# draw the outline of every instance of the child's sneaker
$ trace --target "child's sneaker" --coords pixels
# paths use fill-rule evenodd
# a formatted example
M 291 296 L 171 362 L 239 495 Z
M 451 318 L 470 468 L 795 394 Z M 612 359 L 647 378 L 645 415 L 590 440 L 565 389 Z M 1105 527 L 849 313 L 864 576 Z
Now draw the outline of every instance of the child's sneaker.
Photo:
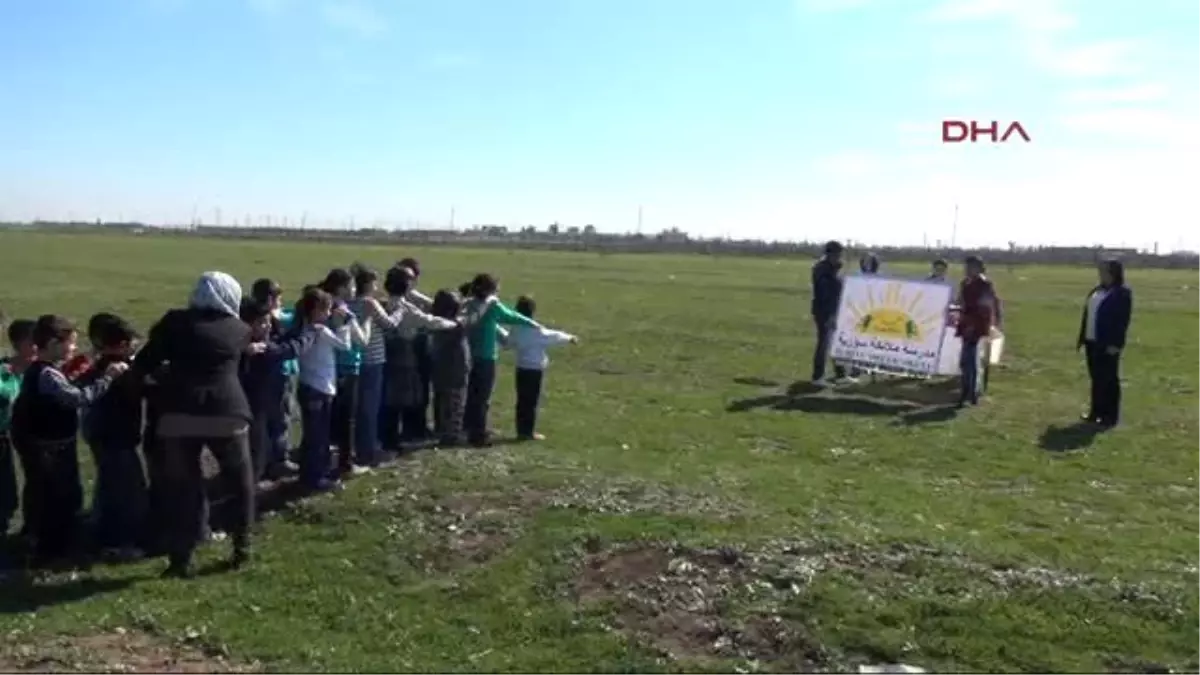
M 517 437 L 517 440 L 523 442 L 531 442 L 529 441 L 537 442 L 544 441 L 545 437 L 543 434 L 534 432 L 534 433 L 526 435 L 522 434 Z
M 125 563 L 134 562 L 142 559 L 146 555 L 142 550 L 131 546 L 124 547 L 111 547 L 105 548 L 102 552 L 103 558 L 109 561 L 117 563 Z
M 310 486 L 312 491 L 318 493 L 323 493 L 340 491 L 343 487 L 343 485 L 341 481 L 330 479 L 322 479 L 315 484 Z
M 358 477 L 370 474 L 372 471 L 371 467 L 362 465 L 355 464 L 350 467 L 347 473 L 350 477 Z
M 296 475 L 299 471 L 299 467 L 296 463 L 289 460 L 285 460 L 271 465 L 267 471 L 267 478 L 271 480 L 279 480 Z

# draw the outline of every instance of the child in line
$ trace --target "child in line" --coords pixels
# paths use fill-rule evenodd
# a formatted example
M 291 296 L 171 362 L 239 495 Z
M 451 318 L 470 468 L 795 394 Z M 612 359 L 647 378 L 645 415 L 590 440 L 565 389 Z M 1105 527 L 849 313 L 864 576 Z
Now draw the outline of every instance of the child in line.
M 252 420 L 249 430 L 251 460 L 256 481 L 265 480 L 273 458 L 272 422 L 278 411 L 277 384 L 282 372 L 281 363 L 298 357 L 308 349 L 315 339 L 315 332 L 310 329 L 296 331 L 283 336 L 272 336 L 272 307 L 252 297 L 244 298 L 239 309 L 240 318 L 250 327 L 252 345 L 263 345 L 253 348 L 243 356 L 239 365 L 239 378 L 251 410 Z
M 378 466 L 381 462 L 380 449 L 380 415 L 383 404 L 385 381 L 386 355 L 384 331 L 387 327 L 386 316 L 377 300 L 373 297 L 377 289 L 378 273 L 371 269 L 360 265 L 354 278 L 356 297 L 349 307 L 355 316 L 371 319 L 371 329 L 365 346 L 361 351 L 361 362 L 358 373 L 354 415 L 354 462 L 360 471 Z
M 61 316 L 45 315 L 36 320 L 32 337 L 38 351 L 37 360 L 27 369 L 13 411 L 11 432 L 16 450 L 25 457 L 25 478 L 30 489 L 29 508 L 25 516 L 29 523 L 36 555 L 44 561 L 64 555 L 74 536 L 82 503 L 82 492 L 77 453 L 80 410 L 98 399 L 108 388 L 114 378 L 125 372 L 127 365 L 119 362 L 110 364 L 96 380 L 85 387 L 75 386 L 60 369 L 75 356 L 78 332 L 71 322 Z
M 329 318 L 330 326 L 335 332 L 344 325 L 351 326 L 351 345 L 349 349 L 336 351 L 337 381 L 332 413 L 332 444 L 338 447 L 338 469 L 344 474 L 354 474 L 355 411 L 357 407 L 358 380 L 360 374 L 363 348 L 367 341 L 366 326 L 359 324 L 349 309 L 349 302 L 356 297 L 354 278 L 347 269 L 335 268 L 329 272 L 320 285 L 321 289 L 330 295 L 333 303 L 333 310 Z
M 36 358 L 37 352 L 33 342 L 34 321 L 19 319 L 11 322 L 6 329 L 11 355 L 0 361 L 0 541 L 7 535 L 13 517 L 22 501 L 18 488 L 15 464 L 17 460 L 10 436 L 10 426 L 12 409 L 20 391 L 23 375 Z
M 537 322 L 516 312 L 498 300 L 499 282 L 489 274 L 481 274 L 476 276 L 471 285 L 471 299 L 467 304 L 466 313 L 478 315 L 479 319 L 473 326 L 469 336 L 472 358 L 464 416 L 464 423 L 470 443 L 477 446 L 487 446 L 491 443 L 488 416 L 491 397 L 494 389 L 499 345 L 497 339 L 497 328 L 501 325 L 539 327 Z
M 536 431 L 537 411 L 544 379 L 544 372 L 549 363 L 546 349 L 555 345 L 578 342 L 578 338 L 570 334 L 536 325 L 517 325 L 509 335 L 509 346 L 516 351 L 516 434 L 519 441 L 544 440 L 544 436 Z M 521 296 L 515 305 L 516 312 L 532 321 L 537 305 L 530 296 Z
M 127 373 L 115 379 L 110 387 L 87 407 L 83 417 L 83 436 L 92 452 L 96 475 L 93 496 L 93 514 L 96 525 L 97 543 L 107 556 L 121 560 L 133 560 L 141 557 L 145 534 L 145 521 L 148 507 L 147 482 L 138 447 L 142 439 L 143 412 L 141 386 Z M 75 384 L 83 386 L 104 378 L 114 363 L 126 368 L 131 364 L 137 333 L 128 322 L 114 315 L 97 315 L 89 324 L 89 337 L 95 351 L 91 367 Z
M 432 335 L 430 344 L 434 431 L 441 447 L 454 447 L 463 444 L 463 419 L 471 359 L 467 327 L 459 323 L 454 329 L 438 331 Z M 432 305 L 433 315 L 448 320 L 453 320 L 460 316 L 463 308 L 463 301 L 459 295 L 447 289 L 436 292 Z
M 291 426 L 294 413 L 294 404 L 297 380 L 298 363 L 295 358 L 283 360 L 277 373 L 272 376 L 269 385 L 269 405 L 266 431 L 269 441 L 265 478 L 278 479 L 297 473 L 298 466 L 289 459 Z M 270 309 L 269 342 L 281 342 L 292 328 L 294 317 L 292 310 L 283 308 L 281 285 L 268 278 L 262 278 L 255 281 L 251 288 L 251 297 Z
M 319 288 L 310 287 L 305 289 L 296 309 L 297 326 L 314 331 L 314 342 L 299 358 L 299 382 L 297 397 L 301 409 L 302 429 L 300 468 L 300 479 L 303 485 L 314 491 L 327 491 L 338 487 L 340 482 L 330 477 L 330 446 L 334 399 L 338 391 L 337 353 L 352 349 L 352 332 L 358 323 L 352 318 L 345 319 L 335 331 L 327 323 L 335 311 L 348 316 L 344 305 L 335 305 L 333 297 Z
M 388 330 L 385 346 L 387 362 L 387 415 L 384 422 L 390 426 L 385 433 L 396 439 L 395 448 L 405 443 L 414 443 L 426 440 L 429 433 L 426 417 L 426 398 L 416 338 L 422 330 L 447 330 L 456 328 L 459 324 L 452 318 L 441 318 L 427 313 L 408 300 L 415 277 L 410 268 L 397 265 L 389 270 L 385 279 L 385 289 L 389 296 L 387 310 L 375 303 L 372 307 L 372 319 L 375 325 Z M 400 430 L 399 437 L 394 436 L 397 426 Z
M 421 329 L 416 331 L 413 341 L 413 349 L 420 381 L 419 391 L 420 397 L 412 414 L 413 433 L 420 439 L 426 439 L 432 435 L 428 425 L 428 412 L 431 402 L 431 381 L 432 377 L 431 334 L 429 330 Z M 412 274 L 411 285 L 404 299 L 423 312 L 428 313 L 432 312 L 432 299 L 420 291 L 417 286 L 421 276 L 421 269 L 418 259 L 407 257 L 398 262 L 397 266 L 408 269 Z

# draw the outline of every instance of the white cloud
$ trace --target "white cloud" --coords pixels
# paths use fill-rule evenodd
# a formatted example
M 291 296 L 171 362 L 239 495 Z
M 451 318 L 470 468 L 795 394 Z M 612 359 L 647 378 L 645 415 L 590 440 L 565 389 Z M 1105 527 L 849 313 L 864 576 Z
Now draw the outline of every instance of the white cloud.
M 321 14 L 325 21 L 331 25 L 348 31 L 364 38 L 377 38 L 388 31 L 388 23 L 382 15 L 369 5 L 349 0 L 338 0 L 327 2 L 321 6 Z
M 1030 56 L 1036 65 L 1048 72 L 1074 78 L 1102 78 L 1123 75 L 1133 75 L 1143 70 L 1138 55 L 1142 42 L 1130 39 L 1117 39 L 1069 47 L 1064 47 L 1051 40 L 1035 40 L 1030 45 Z
M 1144 84 L 1082 89 L 1068 91 L 1063 96 L 1063 101 L 1070 104 L 1098 105 L 1102 104 L 1139 103 L 1155 103 L 1164 101 L 1169 93 L 1168 87 L 1160 83 L 1146 83 Z
M 927 13 L 927 18 L 936 23 L 957 23 L 1002 20 L 1007 22 L 1020 31 L 1038 33 L 1055 32 L 1073 28 L 1078 24 L 1078 16 L 1064 9 L 1054 0 L 947 0 Z
M 1155 108 L 1112 108 L 1085 112 L 1063 114 L 1059 120 L 1072 131 L 1085 133 L 1095 137 L 1097 141 L 1112 140 L 1138 141 L 1146 143 L 1180 148 L 1200 146 L 1200 121 Z

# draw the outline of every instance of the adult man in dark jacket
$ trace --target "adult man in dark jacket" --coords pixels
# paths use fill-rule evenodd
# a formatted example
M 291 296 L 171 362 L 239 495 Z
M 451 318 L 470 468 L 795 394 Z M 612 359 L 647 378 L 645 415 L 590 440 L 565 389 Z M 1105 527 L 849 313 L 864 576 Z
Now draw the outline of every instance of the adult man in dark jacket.
M 836 326 L 836 318 L 842 290 L 842 280 L 840 276 L 843 248 L 840 242 L 830 241 L 824 246 L 824 254 L 812 267 L 812 297 L 811 312 L 817 329 L 817 341 L 813 361 L 812 381 L 817 384 L 823 381 L 832 339 Z M 846 375 L 844 367 L 835 364 L 835 377 L 842 380 Z

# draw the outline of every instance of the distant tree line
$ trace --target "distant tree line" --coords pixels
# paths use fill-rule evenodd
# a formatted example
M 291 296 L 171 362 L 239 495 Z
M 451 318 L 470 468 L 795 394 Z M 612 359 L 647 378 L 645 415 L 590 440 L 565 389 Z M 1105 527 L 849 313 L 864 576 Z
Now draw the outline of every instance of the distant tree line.
M 0 223 L 0 227 L 26 227 L 45 231 L 78 232 L 83 231 L 164 236 L 333 242 L 355 242 L 423 246 L 444 245 L 589 252 L 604 254 L 633 253 L 688 253 L 710 255 L 791 258 L 819 257 L 824 241 L 792 242 L 721 238 L 696 238 L 676 228 L 649 235 L 600 233 L 594 226 L 562 227 L 556 223 L 540 230 L 532 226 L 516 229 L 495 225 L 482 225 L 463 230 L 435 229 L 386 230 L 377 228 L 331 229 L 195 225 L 187 227 L 160 227 L 137 223 L 36 221 L 32 223 Z M 1194 252 L 1178 252 L 1165 255 L 1125 248 L 1038 246 L 1021 246 L 1011 241 L 1006 248 L 966 248 L 937 246 L 873 247 L 854 241 L 844 241 L 848 249 L 857 252 L 872 251 L 888 262 L 928 262 L 936 258 L 943 258 L 953 263 L 972 253 L 982 255 L 991 265 L 1050 264 L 1085 265 L 1107 257 L 1116 257 L 1137 268 L 1200 269 L 1200 255 Z

